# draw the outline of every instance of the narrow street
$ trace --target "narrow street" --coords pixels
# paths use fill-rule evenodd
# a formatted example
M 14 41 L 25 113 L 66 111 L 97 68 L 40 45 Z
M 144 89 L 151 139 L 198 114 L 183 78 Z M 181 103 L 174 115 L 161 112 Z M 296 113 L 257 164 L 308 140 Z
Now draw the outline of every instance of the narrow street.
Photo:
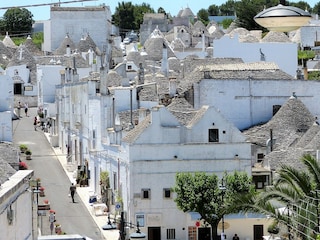
M 36 115 L 36 108 L 29 109 L 28 117 L 21 111 L 22 119 L 13 121 L 13 142 L 18 148 L 20 144 L 26 144 L 32 152 L 32 160 L 25 160 L 25 156 L 21 156 L 21 160 L 27 162 L 28 168 L 34 170 L 34 176 L 41 179 L 41 184 L 45 189 L 45 196 L 43 197 L 38 196 L 38 200 L 39 204 L 43 204 L 44 200 L 48 200 L 52 209 L 56 212 L 56 223 L 61 224 L 63 232 L 67 234 L 79 234 L 91 238 L 95 240 L 104 239 L 98 226 L 93 220 L 91 216 L 79 197 L 75 194 L 75 204 L 68 195 L 71 183 L 53 150 L 46 137 L 41 129 L 34 131 L 33 120 Z M 46 216 L 40 216 L 39 223 L 43 235 L 50 235 L 49 213 L 47 212 Z

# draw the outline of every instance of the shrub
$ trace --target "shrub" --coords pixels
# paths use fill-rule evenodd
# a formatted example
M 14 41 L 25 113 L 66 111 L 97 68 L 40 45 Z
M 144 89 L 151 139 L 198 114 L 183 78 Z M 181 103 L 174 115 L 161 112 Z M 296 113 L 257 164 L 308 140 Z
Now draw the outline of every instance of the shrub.
M 21 144 L 19 147 L 21 152 L 23 152 L 27 150 L 28 148 L 25 144 Z
M 27 149 L 25 152 L 26 155 L 32 155 L 32 153 L 30 149 Z

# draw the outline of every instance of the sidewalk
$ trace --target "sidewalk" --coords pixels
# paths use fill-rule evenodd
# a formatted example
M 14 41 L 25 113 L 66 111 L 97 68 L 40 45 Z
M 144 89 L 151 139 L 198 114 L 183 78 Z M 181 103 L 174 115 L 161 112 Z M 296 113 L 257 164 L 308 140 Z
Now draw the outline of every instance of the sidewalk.
M 80 198 L 80 199 L 86 207 L 88 211 L 97 225 L 100 229 L 104 239 L 109 240 L 118 240 L 119 236 L 119 230 L 115 229 L 116 230 L 104 230 L 103 231 L 102 226 L 107 224 L 108 218 L 106 215 L 102 216 L 96 216 L 93 211 L 93 208 L 92 203 L 89 203 L 89 199 L 91 191 L 90 187 L 77 187 L 76 196 L 75 194 L 75 199 Z M 76 181 L 73 170 L 71 172 L 72 167 L 71 165 L 67 163 L 67 160 L 65 155 L 61 152 L 60 148 L 56 147 L 53 147 L 54 153 L 55 151 L 56 156 L 64 170 L 70 181 L 71 182 L 75 183 Z M 50 140 L 50 134 L 45 132 L 44 133 L 49 142 Z M 113 216 L 111 212 L 110 215 L 113 220 Z

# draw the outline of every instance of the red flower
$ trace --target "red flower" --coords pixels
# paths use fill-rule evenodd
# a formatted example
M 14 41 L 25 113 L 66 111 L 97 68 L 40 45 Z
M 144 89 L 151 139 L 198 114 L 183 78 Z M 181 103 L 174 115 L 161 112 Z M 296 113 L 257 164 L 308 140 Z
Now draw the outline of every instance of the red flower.
M 21 161 L 20 163 L 19 161 L 19 170 L 27 170 L 28 168 L 27 164 L 26 163 Z

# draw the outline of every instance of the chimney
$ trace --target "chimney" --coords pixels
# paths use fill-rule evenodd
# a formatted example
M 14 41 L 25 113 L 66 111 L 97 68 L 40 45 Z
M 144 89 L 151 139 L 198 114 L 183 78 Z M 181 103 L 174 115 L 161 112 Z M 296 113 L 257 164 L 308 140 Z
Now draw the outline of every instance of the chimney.
M 168 74 L 168 55 L 167 46 L 166 48 L 165 44 L 163 44 L 163 52 L 162 57 L 161 70 L 167 78 Z
M 142 65 L 142 63 L 139 63 L 138 78 L 138 85 L 140 85 L 144 84 L 144 69 Z
M 203 32 L 202 35 L 202 52 L 205 52 L 205 36 Z
M 107 72 L 105 68 L 105 67 L 102 66 L 100 69 L 100 94 L 103 95 L 107 95 Z
M 176 78 L 171 78 L 173 79 L 169 79 L 169 93 L 172 98 L 175 94 L 176 96 L 177 91 L 177 87 Z
M 66 80 L 66 70 L 60 70 L 61 82 L 61 84 L 65 84 Z
M 93 51 L 91 47 L 88 51 L 89 60 L 88 58 L 89 62 L 89 65 L 92 66 L 93 62 Z
M 146 118 L 147 114 L 147 109 L 143 108 L 140 108 L 139 111 L 139 124 L 141 122 Z
M 67 45 L 66 50 L 66 56 L 70 56 L 71 54 L 71 50 L 70 45 Z

